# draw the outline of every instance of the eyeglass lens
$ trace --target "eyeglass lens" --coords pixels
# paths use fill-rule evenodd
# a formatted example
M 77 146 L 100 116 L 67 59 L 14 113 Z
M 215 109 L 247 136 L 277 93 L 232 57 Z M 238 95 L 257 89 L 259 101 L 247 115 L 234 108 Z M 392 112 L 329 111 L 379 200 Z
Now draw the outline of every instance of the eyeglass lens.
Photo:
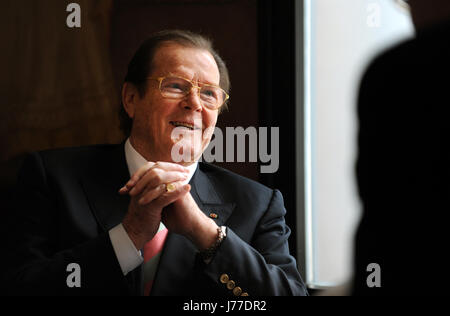
M 193 86 L 191 82 L 182 78 L 172 77 L 167 77 L 169 78 L 164 78 L 161 82 L 160 88 L 161 92 L 164 97 L 173 98 L 182 98 L 189 94 Z M 199 95 L 205 106 L 213 108 L 220 107 L 224 103 L 225 99 L 225 92 L 220 88 L 212 86 L 207 85 L 203 85 L 200 87 L 200 91 Z

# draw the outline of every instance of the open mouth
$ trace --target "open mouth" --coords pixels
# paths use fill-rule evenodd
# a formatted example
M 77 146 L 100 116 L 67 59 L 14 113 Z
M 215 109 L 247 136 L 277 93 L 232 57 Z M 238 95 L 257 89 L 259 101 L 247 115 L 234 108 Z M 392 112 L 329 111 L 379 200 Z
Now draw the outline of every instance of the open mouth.
M 195 130 L 199 130 L 201 129 L 197 127 L 192 124 L 184 122 L 172 121 L 171 120 L 170 124 L 176 127 L 183 127 L 193 131 Z

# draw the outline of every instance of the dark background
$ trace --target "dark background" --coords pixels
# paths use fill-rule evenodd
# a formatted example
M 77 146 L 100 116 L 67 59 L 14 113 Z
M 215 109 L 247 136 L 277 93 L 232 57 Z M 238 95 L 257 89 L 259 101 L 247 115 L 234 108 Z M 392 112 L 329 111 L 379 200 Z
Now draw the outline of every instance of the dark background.
M 0 109 L 0 180 L 2 201 L 7 201 L 15 181 L 15 176 L 26 152 L 46 149 L 102 143 L 118 143 L 124 139 L 120 132 L 117 114 L 120 101 L 120 90 L 128 62 L 140 44 L 149 34 L 162 29 L 186 29 L 206 35 L 213 39 L 215 46 L 228 65 L 232 86 L 229 110 L 220 116 L 217 126 L 225 132 L 225 127 L 280 127 L 280 167 L 276 174 L 260 174 L 259 163 L 217 163 L 223 167 L 260 182 L 283 193 L 287 211 L 286 220 L 292 231 L 290 242 L 291 254 L 297 256 L 296 233 L 296 219 L 295 116 L 296 112 L 295 95 L 295 37 L 294 0 L 129 0 L 75 1 L 82 7 L 81 29 L 71 29 L 66 26 L 66 6 L 73 1 L 50 0 L 9 0 L 1 2 L 0 9 L 4 16 L 1 22 L 0 35 L 4 42 L 0 58 L 4 72 L 0 79 L 0 91 L 2 98 Z

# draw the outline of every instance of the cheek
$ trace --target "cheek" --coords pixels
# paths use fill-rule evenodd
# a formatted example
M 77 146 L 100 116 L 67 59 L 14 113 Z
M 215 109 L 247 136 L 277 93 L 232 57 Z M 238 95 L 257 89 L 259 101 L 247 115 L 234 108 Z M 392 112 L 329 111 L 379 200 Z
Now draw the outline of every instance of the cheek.
M 208 114 L 204 116 L 203 121 L 206 128 L 214 128 L 217 122 L 218 115 L 216 110 L 216 112 L 214 113 L 208 113 Z
M 142 119 L 146 121 L 148 128 L 158 132 L 162 132 L 162 129 L 168 124 L 171 106 L 170 104 L 163 104 L 157 100 L 149 102 L 141 109 L 141 115 Z
M 215 127 L 217 122 L 217 118 L 218 116 L 216 113 L 215 115 L 211 115 L 205 118 L 204 121 L 205 128 L 203 133 L 202 142 L 205 143 L 209 142 L 214 132 Z

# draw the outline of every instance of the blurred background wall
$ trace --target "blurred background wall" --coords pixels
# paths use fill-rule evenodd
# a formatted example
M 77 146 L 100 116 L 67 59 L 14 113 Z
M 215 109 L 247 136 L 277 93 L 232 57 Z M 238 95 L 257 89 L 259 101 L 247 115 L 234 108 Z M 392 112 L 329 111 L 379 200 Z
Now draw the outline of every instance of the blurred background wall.
M 120 141 L 121 136 L 117 128 L 118 120 L 114 109 L 117 103 L 117 94 L 111 68 L 109 46 L 111 23 L 112 1 L 79 1 L 82 11 L 82 28 L 67 28 L 66 1 L 54 0 L 37 1 L 29 0 L 8 0 L 0 2 L 0 9 L 2 13 L 2 25 L 0 29 L 3 45 L 0 58 L 2 73 L 0 80 L 0 91 L 2 98 L 0 109 L 0 158 L 1 182 L 2 188 L 9 188 L 14 179 L 24 153 L 31 151 L 68 146 Z

